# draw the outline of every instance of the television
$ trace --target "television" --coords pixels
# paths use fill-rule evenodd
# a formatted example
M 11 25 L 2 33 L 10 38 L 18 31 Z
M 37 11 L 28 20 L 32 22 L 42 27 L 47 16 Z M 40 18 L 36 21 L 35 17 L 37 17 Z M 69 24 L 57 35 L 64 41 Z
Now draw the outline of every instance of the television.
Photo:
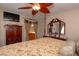
M 20 18 L 20 15 L 8 12 L 4 12 L 3 14 L 5 22 L 6 21 L 12 21 L 19 22 Z

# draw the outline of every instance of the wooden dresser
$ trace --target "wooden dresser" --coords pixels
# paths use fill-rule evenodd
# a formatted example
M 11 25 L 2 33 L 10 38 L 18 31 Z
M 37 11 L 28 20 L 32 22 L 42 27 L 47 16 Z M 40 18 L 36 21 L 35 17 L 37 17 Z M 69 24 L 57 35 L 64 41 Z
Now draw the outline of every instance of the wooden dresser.
M 6 42 L 7 46 L 9 44 L 18 43 L 16 42 L 21 42 L 22 40 L 22 26 L 14 25 L 5 25 L 6 31 Z
M 35 33 L 29 33 L 29 40 L 34 40 L 36 38 Z

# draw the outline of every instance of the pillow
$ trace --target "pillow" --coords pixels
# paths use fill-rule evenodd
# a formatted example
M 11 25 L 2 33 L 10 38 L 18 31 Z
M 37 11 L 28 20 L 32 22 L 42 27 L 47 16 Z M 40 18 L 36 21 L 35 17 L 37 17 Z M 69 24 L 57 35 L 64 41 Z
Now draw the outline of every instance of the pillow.
M 76 50 L 79 55 L 79 41 L 78 39 L 76 46 Z
M 59 52 L 59 55 L 64 56 L 73 56 L 75 53 L 75 42 L 67 42 L 67 45 L 61 48 Z
M 75 41 L 68 41 L 67 44 L 68 45 L 75 47 Z

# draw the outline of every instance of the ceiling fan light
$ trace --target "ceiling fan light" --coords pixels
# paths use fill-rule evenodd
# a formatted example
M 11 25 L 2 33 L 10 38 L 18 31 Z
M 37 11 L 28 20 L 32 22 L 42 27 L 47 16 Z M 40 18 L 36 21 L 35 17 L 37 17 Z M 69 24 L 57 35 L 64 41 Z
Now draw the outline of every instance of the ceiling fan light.
M 32 8 L 36 11 L 38 11 L 40 8 L 40 6 L 38 5 L 34 5 Z

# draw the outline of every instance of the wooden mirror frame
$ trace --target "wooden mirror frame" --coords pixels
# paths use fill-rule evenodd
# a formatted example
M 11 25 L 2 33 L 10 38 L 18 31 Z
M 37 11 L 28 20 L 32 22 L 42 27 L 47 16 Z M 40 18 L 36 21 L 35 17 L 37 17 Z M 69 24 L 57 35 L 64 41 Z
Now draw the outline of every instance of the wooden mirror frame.
M 47 26 L 47 33 L 48 33 L 50 37 L 61 38 L 61 35 L 65 35 L 65 22 L 62 21 L 57 18 L 53 18 L 55 19 L 51 19 L 53 20 L 51 21 L 50 22 Z M 53 35 L 52 37 L 52 32 L 49 31 L 51 31 L 53 30 L 52 29 L 50 30 L 49 26 L 50 27 L 52 27 L 54 23 L 56 23 L 59 22 L 59 30 L 58 28 L 59 32 L 58 35 L 57 33 L 58 37 L 54 36 Z M 64 30 L 64 34 L 61 34 L 61 25 L 63 22 Z M 51 34 L 50 36 L 49 32 L 50 32 Z M 55 33 L 55 35 L 56 35 L 56 34 Z

